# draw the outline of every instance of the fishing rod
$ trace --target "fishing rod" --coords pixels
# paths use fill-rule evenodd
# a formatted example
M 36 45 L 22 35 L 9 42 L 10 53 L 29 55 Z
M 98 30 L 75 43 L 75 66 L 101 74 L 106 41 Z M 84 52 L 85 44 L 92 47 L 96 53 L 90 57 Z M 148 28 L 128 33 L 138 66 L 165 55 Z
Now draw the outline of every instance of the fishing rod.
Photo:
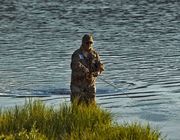
M 100 80 L 109 85 L 113 87 L 117 90 L 123 92 L 121 93 L 126 93 L 124 92 L 125 90 L 118 89 L 120 88 L 118 87 L 112 83 L 108 81 L 104 78 L 103 77 L 99 77 Z M 126 95 L 128 98 L 133 99 L 129 96 L 127 95 L 129 94 L 123 94 L 121 95 Z
M 113 87 L 117 90 L 120 91 L 121 90 L 122 93 L 125 93 L 125 92 L 124 91 L 126 90 L 123 90 L 119 89 L 119 87 L 118 87 L 112 83 L 108 81 L 104 78 L 102 77 L 98 77 L 100 80 L 109 85 L 112 87 Z M 126 96 L 131 99 L 133 99 L 131 97 L 126 94 L 125 94 Z M 99 52 L 100 52 L 100 47 L 99 49 L 97 48 L 95 49 Z M 135 85 L 134 83 L 130 83 L 128 84 Z M 124 94 L 121 94 L 123 95 L 124 95 Z
M 99 77 L 100 80 L 109 85 L 113 87 L 118 90 L 120 90 L 117 86 L 103 78 L 104 77 Z M 165 125 L 166 127 L 168 122 L 165 123 L 165 124 L 159 127 L 159 129 L 161 129 L 165 127 Z M 134 101 L 133 98 L 132 98 L 126 94 L 121 94 L 124 95 L 125 95 L 133 101 Z M 124 93 L 126 92 L 121 92 Z M 123 117 L 122 115 L 121 117 Z M 121 89 L 121 91 L 122 91 L 122 90 Z M 124 117 L 124 119 L 125 119 L 125 118 Z M 168 120 L 169 120 L 169 119 L 168 118 Z

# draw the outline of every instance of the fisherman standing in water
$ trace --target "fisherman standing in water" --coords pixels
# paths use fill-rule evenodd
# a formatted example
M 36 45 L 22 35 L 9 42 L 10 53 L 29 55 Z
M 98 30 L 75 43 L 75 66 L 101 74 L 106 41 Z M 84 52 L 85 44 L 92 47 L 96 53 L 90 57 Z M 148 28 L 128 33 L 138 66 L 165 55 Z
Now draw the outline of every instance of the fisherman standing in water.
M 71 78 L 71 86 L 70 84 L 71 92 L 71 102 L 77 101 L 79 105 L 79 103 L 83 103 L 87 104 L 87 105 L 91 103 L 95 103 L 96 83 L 97 76 L 101 74 L 104 69 L 104 65 L 101 63 L 100 58 L 97 52 L 94 50 L 93 45 L 93 39 L 92 35 L 86 34 L 85 34 L 82 39 L 82 43 L 80 48 L 75 51 L 72 55 L 71 66 L 72 71 Z

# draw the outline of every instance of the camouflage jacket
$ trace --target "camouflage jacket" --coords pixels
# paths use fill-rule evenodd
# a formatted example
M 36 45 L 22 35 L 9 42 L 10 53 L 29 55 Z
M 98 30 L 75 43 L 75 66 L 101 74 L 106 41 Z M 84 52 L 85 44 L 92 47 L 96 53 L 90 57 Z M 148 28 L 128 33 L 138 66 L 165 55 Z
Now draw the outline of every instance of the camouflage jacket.
M 71 85 L 72 85 L 84 88 L 92 86 L 95 86 L 96 78 L 100 73 L 98 72 L 102 72 L 100 70 L 100 64 L 101 66 L 104 64 L 101 64 L 99 54 L 98 56 L 97 52 L 93 49 L 89 52 L 86 54 L 81 50 L 83 49 L 78 49 L 72 54 L 71 67 L 72 71 L 71 78 Z

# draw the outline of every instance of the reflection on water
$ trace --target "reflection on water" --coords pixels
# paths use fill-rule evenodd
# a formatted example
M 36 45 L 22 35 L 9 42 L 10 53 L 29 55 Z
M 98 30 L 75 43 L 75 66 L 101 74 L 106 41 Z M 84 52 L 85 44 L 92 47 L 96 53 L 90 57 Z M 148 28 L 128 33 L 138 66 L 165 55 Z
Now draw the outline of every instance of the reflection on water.
M 116 114 L 125 116 L 125 119 L 133 120 L 136 116 L 139 120 L 145 120 L 156 123 L 161 126 L 163 131 L 169 133 L 172 125 L 180 123 L 180 103 L 180 78 L 179 74 L 180 66 L 180 12 L 180 3 L 176 0 L 159 0 L 155 1 L 151 0 L 123 1 L 116 0 L 112 1 L 108 0 L 94 1 L 96 0 L 86 1 L 82 1 L 76 0 L 72 1 L 46 0 L 36 0 L 31 1 L 25 0 L 20 1 L 16 0 L 9 0 L 7 1 L 0 1 L 0 96 L 17 97 L 34 96 L 43 97 L 49 102 L 54 102 L 59 101 L 59 94 L 68 100 L 70 77 L 70 60 L 72 52 L 80 46 L 81 38 L 85 33 L 89 32 L 93 33 L 95 42 L 95 49 L 99 52 L 106 69 L 102 76 L 108 82 L 116 86 L 117 89 L 100 79 L 97 82 L 97 102 L 104 107 L 109 108 Z M 171 138 L 177 139 L 179 130 L 175 129 L 177 133 L 174 135 L 169 134 Z

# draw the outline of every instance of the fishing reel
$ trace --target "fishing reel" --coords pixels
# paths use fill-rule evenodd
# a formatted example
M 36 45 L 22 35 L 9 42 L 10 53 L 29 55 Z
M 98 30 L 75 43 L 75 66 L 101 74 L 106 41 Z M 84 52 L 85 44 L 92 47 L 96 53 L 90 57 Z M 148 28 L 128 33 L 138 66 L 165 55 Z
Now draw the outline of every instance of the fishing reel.
M 104 72 L 104 64 L 100 63 L 100 61 L 95 60 L 93 64 L 92 62 L 91 69 L 91 71 L 94 72 L 100 72 L 100 74 L 103 70 Z

